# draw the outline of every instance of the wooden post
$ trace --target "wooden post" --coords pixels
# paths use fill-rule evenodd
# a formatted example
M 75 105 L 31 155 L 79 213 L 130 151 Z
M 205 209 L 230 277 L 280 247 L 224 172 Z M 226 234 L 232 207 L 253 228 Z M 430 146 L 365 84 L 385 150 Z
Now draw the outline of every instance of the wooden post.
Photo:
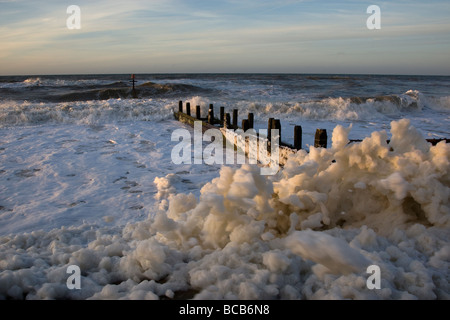
M 198 104 L 196 107 L 196 117 L 197 119 L 201 119 L 201 112 L 200 107 Z
M 224 126 L 225 128 L 229 128 L 230 126 L 230 113 L 226 113 L 225 115 L 225 119 Z
M 179 112 L 182 113 L 183 111 L 183 101 L 179 101 Z
M 295 126 L 294 129 L 294 149 L 299 150 L 303 149 L 302 148 L 302 127 L 300 126 Z
M 236 127 L 238 126 L 238 109 L 233 109 L 233 126 Z
M 254 127 L 254 115 L 253 113 L 249 113 L 248 116 L 249 124 L 249 128 L 253 129 Z
M 220 124 L 223 126 L 224 125 L 225 109 L 222 105 L 220 108 Z
M 273 128 L 273 124 L 274 118 L 269 118 L 268 123 L 268 132 L 267 136 L 269 143 L 271 139 L 271 129 Z
M 280 130 L 277 132 L 279 132 L 278 137 L 278 144 L 280 147 L 281 143 L 281 123 L 279 119 L 274 119 L 273 122 L 273 126 L 272 124 L 273 128 L 271 129 L 276 129 Z
M 190 104 L 188 101 L 186 104 L 186 113 L 189 117 L 191 115 L 190 108 Z
M 213 110 L 211 109 L 208 110 L 207 122 L 211 124 L 213 123 Z
M 245 142 L 244 149 L 244 153 L 247 155 L 249 155 L 249 138 L 248 136 L 244 136 Z M 244 132 L 245 133 L 249 128 L 249 120 L 247 119 L 243 119 L 242 122 L 242 129 Z
M 208 123 L 213 124 L 214 124 L 214 111 L 213 104 L 210 104 L 208 115 Z
M 247 119 L 243 119 L 242 122 L 242 129 L 245 133 L 249 128 L 249 120 Z
M 135 78 L 135 74 L 133 74 L 131 75 L 132 81 L 131 79 L 132 83 L 132 90 L 133 98 L 137 98 L 137 96 L 135 88 L 135 82 L 136 82 Z
M 269 118 L 268 121 L 267 140 L 268 138 L 267 144 L 267 148 L 268 152 L 271 152 L 271 130 L 273 127 L 274 118 Z
M 326 129 L 317 129 L 316 131 L 315 138 L 314 147 L 317 148 L 327 148 L 327 133 Z

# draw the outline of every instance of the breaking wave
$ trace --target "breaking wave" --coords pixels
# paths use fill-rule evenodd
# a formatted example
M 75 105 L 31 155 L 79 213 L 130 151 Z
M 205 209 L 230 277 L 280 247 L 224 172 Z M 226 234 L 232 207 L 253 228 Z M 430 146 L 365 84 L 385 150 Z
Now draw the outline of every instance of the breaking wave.
M 405 94 L 373 97 L 328 98 L 295 102 L 248 101 L 240 100 L 235 103 L 214 100 L 207 95 L 195 95 L 196 90 L 201 93 L 203 89 L 198 87 L 184 84 L 160 84 L 148 82 L 136 87 L 135 99 L 131 99 L 133 94 L 131 89 L 114 87 L 123 83 L 117 82 L 109 85 L 109 88 L 71 92 L 53 98 L 56 102 L 8 101 L 0 102 L 0 126 L 31 124 L 50 122 L 67 123 L 79 122 L 84 123 L 127 120 L 157 120 L 168 119 L 172 117 L 172 110 L 176 109 L 179 100 L 190 102 L 192 106 L 200 105 L 202 114 L 206 116 L 210 103 L 217 107 L 225 105 L 228 113 L 230 108 L 237 108 L 240 114 L 253 113 L 256 117 L 264 119 L 271 117 L 278 117 L 282 119 L 329 120 L 344 121 L 360 121 L 376 119 L 387 119 L 403 117 L 411 115 L 419 116 L 429 110 L 450 110 L 450 97 L 429 98 L 417 91 L 408 90 Z
M 55 79 L 42 79 L 38 77 L 36 78 L 29 78 L 23 81 L 5 81 L 0 83 L 0 89 L 2 89 L 2 98 L 7 99 L 46 102 L 62 102 L 77 101 L 98 100 L 139 98 L 164 98 L 200 94 L 209 94 L 215 90 L 187 84 L 171 83 L 167 83 L 161 84 L 148 81 L 141 84 L 136 84 L 134 92 L 130 82 L 126 81 L 119 81 L 87 79 L 81 80 Z
M 429 109 L 438 110 L 450 110 L 450 97 L 432 98 L 427 97 L 418 91 L 409 90 L 403 94 L 371 97 L 327 97 L 320 99 L 311 99 L 303 101 L 279 102 L 257 101 L 239 101 L 231 107 L 239 109 L 240 114 L 252 112 L 255 116 L 264 118 L 275 117 L 287 119 L 297 118 L 311 120 L 356 120 L 367 120 L 403 116 L 410 114 L 418 114 L 425 112 Z M 206 106 L 216 101 L 197 96 L 190 99 L 191 104 Z
M 173 117 L 172 109 L 175 106 L 169 102 L 160 101 L 156 102 L 149 99 L 131 99 L 127 100 L 117 99 L 107 99 L 109 100 L 99 101 L 94 100 L 90 101 L 57 103 L 35 103 L 27 102 L 19 103 L 12 101 L 0 103 L 0 127 L 23 125 L 32 125 L 48 123 L 67 123 L 94 124 L 115 121 L 133 120 L 150 121 L 159 121 Z

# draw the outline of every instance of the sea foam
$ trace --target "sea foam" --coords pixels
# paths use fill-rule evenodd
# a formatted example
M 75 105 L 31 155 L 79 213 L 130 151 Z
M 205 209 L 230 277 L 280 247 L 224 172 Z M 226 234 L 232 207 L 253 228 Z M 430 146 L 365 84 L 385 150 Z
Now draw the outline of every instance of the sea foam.
M 172 175 L 155 178 L 159 208 L 145 220 L 128 224 L 122 228 L 97 227 L 88 225 L 6 236 L 0 238 L 0 294 L 1 298 L 26 299 L 151 299 L 186 297 L 197 299 L 449 299 L 449 265 L 448 256 L 450 221 L 449 189 L 450 146 L 443 142 L 431 147 L 407 120 L 391 122 L 392 140 L 388 145 L 385 131 L 374 132 L 360 143 L 345 144 L 350 129 L 337 126 L 333 133 L 333 145 L 330 149 L 311 148 L 310 152 L 299 151 L 290 158 L 284 169 L 274 176 L 261 176 L 257 165 L 223 166 L 218 177 L 213 179 L 201 189 L 199 197 L 176 191 L 180 180 Z M 72 264 L 80 266 L 82 273 L 82 290 L 72 291 L 65 288 L 66 268 Z M 378 265 L 381 271 L 381 290 L 370 290 L 366 285 L 368 265 Z

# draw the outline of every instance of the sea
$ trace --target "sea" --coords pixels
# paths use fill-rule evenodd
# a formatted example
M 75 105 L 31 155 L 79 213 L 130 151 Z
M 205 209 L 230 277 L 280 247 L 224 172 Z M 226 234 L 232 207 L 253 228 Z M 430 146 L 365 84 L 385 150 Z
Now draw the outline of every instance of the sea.
M 450 77 L 446 76 L 311 74 L 135 74 L 135 95 L 132 89 L 131 75 L 119 74 L 115 75 L 72 75 L 0 77 L 0 127 L 39 125 L 62 123 L 102 123 L 110 121 L 149 121 L 173 118 L 170 109 L 177 109 L 178 102 L 182 101 L 201 106 L 203 114 L 206 118 L 208 105 L 213 104 L 217 109 L 223 105 L 228 113 L 233 109 L 239 109 L 240 119 L 246 118 L 249 112 L 253 112 L 258 128 L 265 128 L 269 117 L 280 118 L 285 140 L 290 141 L 294 135 L 291 126 L 298 125 L 304 127 L 305 141 L 309 144 L 317 128 L 332 130 L 336 124 L 352 125 L 351 139 L 362 139 L 375 130 L 389 129 L 390 121 L 406 118 L 428 138 L 448 138 L 450 134 Z

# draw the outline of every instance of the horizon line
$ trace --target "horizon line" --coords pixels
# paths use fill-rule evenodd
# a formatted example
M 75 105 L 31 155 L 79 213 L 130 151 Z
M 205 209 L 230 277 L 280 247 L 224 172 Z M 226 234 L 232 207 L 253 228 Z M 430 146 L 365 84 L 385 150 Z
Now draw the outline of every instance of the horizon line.
M 366 76 L 419 76 L 424 77 L 428 76 L 445 77 L 449 77 L 450 74 L 426 74 L 404 73 L 328 73 L 320 72 L 314 73 L 308 72 L 302 73 L 304 72 L 152 72 L 142 72 L 136 73 L 137 72 L 132 72 L 128 73 L 56 73 L 22 74 L 16 74 L 0 75 L 0 77 L 14 77 L 37 76 L 35 77 L 44 76 L 82 76 L 105 75 L 105 76 L 112 75 L 179 75 L 183 74 L 194 75 L 211 75 L 215 74 L 222 75 L 266 75 L 343 75 Z

